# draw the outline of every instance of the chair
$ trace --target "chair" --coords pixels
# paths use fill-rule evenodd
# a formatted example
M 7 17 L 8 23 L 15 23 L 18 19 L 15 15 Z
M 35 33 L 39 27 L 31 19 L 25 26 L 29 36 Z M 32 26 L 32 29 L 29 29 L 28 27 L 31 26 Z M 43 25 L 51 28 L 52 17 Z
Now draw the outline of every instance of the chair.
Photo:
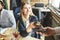
M 20 8 L 21 7 L 18 7 L 15 9 L 14 16 L 16 20 L 17 23 L 17 21 L 19 16 Z

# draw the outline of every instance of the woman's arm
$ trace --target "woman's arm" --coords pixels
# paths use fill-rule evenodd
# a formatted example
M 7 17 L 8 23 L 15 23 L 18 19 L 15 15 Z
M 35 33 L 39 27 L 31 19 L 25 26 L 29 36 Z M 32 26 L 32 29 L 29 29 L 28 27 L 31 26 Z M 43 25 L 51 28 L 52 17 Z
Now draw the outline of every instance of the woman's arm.
M 36 27 L 34 26 L 34 22 L 36 19 L 33 15 L 31 18 L 31 19 L 28 20 L 32 20 L 34 21 L 31 22 L 29 24 L 27 28 L 24 26 L 21 20 L 21 18 L 19 24 L 18 23 L 19 27 L 18 25 L 19 28 L 18 28 L 20 32 L 20 35 L 24 37 L 25 37 L 31 32 L 32 28 Z M 34 20 L 33 20 L 33 19 L 34 17 Z M 32 17 L 33 17 L 33 18 L 32 18 Z
M 19 31 L 21 36 L 24 37 L 25 37 L 29 34 L 26 30 L 26 27 L 21 23 L 20 22 L 22 21 L 19 21 L 18 27 L 18 31 Z

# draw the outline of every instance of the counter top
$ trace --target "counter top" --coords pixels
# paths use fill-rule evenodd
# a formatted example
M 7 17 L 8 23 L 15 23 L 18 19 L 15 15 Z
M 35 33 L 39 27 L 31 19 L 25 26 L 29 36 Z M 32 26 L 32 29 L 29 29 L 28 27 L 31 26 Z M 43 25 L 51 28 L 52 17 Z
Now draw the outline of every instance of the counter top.
M 30 36 L 25 37 L 21 37 L 20 35 L 20 40 L 42 40 L 40 39 L 34 38 Z
M 50 6 L 49 7 L 50 11 L 51 9 L 51 14 L 53 18 L 56 22 L 59 26 L 60 24 L 60 12 L 57 11 L 54 7 Z

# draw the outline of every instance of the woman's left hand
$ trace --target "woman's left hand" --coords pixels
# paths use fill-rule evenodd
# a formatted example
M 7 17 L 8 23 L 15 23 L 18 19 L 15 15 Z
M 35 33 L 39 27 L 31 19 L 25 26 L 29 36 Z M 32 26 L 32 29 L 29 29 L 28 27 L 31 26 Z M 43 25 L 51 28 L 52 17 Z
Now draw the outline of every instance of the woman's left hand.
M 31 22 L 28 26 L 26 30 L 28 32 L 29 32 L 33 29 L 31 28 L 35 28 L 34 23 L 35 22 Z

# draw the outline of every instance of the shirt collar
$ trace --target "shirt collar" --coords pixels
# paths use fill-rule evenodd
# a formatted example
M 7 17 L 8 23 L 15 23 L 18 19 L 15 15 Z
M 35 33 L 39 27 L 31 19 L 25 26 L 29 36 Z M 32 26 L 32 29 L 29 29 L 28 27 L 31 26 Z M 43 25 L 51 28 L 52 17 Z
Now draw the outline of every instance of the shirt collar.
M 26 19 L 22 14 L 22 20 L 25 22 L 30 19 Z
M 1 14 L 3 13 L 4 9 L 2 9 Z

